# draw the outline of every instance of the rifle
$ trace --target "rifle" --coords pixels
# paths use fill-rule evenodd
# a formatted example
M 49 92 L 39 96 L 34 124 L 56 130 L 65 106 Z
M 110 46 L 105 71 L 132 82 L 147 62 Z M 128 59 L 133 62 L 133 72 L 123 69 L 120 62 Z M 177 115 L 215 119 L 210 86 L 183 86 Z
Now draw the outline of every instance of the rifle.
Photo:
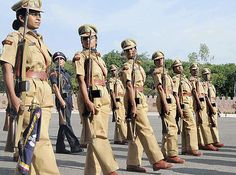
M 61 72 L 60 59 L 61 59 L 59 56 L 58 60 L 59 58 L 58 63 L 58 74 L 59 72 L 58 79 L 58 87 L 60 94 L 62 94 L 61 91 L 62 91 L 61 76 Z M 58 109 L 59 117 L 59 125 L 66 125 L 65 113 L 65 109 L 64 108 L 64 113 L 62 113 L 61 108 Z
M 85 60 L 84 67 L 86 72 L 85 73 L 85 80 L 88 96 L 90 101 L 93 102 L 94 100 L 94 98 L 98 98 L 102 96 L 101 91 L 102 90 L 93 90 L 92 88 L 93 77 L 92 72 L 93 60 L 91 57 L 91 46 L 90 48 L 92 32 L 90 30 L 89 41 L 89 55 L 87 59 Z M 94 133 L 93 129 L 91 126 L 91 122 L 93 119 L 93 115 L 84 105 L 84 109 L 82 115 L 83 116 L 82 119 L 83 128 L 81 136 L 81 143 L 85 143 L 84 144 L 92 142 L 93 133 Z
M 116 110 L 117 108 L 116 99 L 113 91 L 110 89 L 110 93 L 112 106 L 112 122 L 116 122 L 117 120 L 117 115 Z
M 176 99 L 177 108 L 176 117 L 175 116 L 176 123 L 178 130 L 178 135 L 180 135 L 182 130 L 182 122 L 180 121 L 182 117 L 180 111 L 182 111 L 183 108 L 184 110 L 183 97 L 183 91 L 181 83 L 182 81 L 182 76 L 180 73 L 179 80 L 179 89 L 178 91 L 179 93 Z M 181 97 L 180 100 L 179 102 L 179 97 Z M 179 123 L 180 122 L 180 125 Z
M 209 85 L 209 83 L 207 83 L 208 87 L 208 97 L 206 94 L 205 97 L 208 108 L 208 114 L 210 118 L 211 125 L 212 127 L 216 127 L 216 124 L 214 120 L 214 116 L 216 113 L 215 109 L 212 104 L 210 98 L 211 100 L 211 93 Z
M 127 106 L 128 108 L 126 117 L 127 129 L 127 141 L 134 141 L 136 136 L 136 132 L 135 129 L 136 131 L 135 115 L 134 117 L 131 111 L 132 105 L 130 101 L 131 100 L 128 100 L 128 104 Z M 131 81 L 132 87 L 135 92 L 135 105 L 137 104 L 137 100 L 136 96 L 137 96 L 134 86 L 135 82 L 135 64 L 137 57 L 136 53 L 133 61 L 131 76 Z
M 161 116 L 162 122 L 162 133 L 165 134 L 163 133 L 168 133 L 168 129 L 167 124 L 165 120 L 165 115 L 168 113 L 166 113 L 168 108 L 167 99 L 167 95 L 166 80 L 165 65 L 165 63 L 163 63 L 163 70 L 161 78 L 162 80 L 162 87 L 163 91 L 160 92 L 161 100 L 161 104 L 162 108 L 160 116 Z M 170 97 L 169 100 L 171 100 Z M 164 57 L 163 60 L 164 62 Z M 163 93 L 164 90 L 164 95 Z
M 25 46 L 26 40 L 25 38 L 28 21 L 29 7 L 27 7 L 26 10 L 25 18 L 24 23 L 24 28 L 23 37 L 19 40 L 17 49 L 15 65 L 15 93 L 17 97 L 21 99 L 22 103 L 20 106 L 18 113 L 13 108 L 11 102 L 9 102 L 9 106 L 10 110 L 9 111 L 10 119 L 9 128 L 5 150 L 6 151 L 10 152 L 14 152 L 15 150 L 18 146 L 18 141 L 20 140 L 22 128 L 23 120 L 24 106 L 24 102 L 26 97 L 26 93 L 29 89 L 29 83 L 26 79 L 26 61 L 24 58 Z
M 202 108 L 201 106 L 201 102 L 198 94 L 199 82 L 199 80 L 197 80 L 195 85 L 194 80 L 192 83 L 192 89 L 193 87 L 192 92 L 195 99 L 197 107 L 196 105 L 196 109 L 197 108 L 196 110 L 197 112 L 196 114 L 198 118 L 198 124 L 202 124 L 203 123 L 202 119 L 201 112 L 200 112 Z
M 87 89 L 87 93 L 88 93 L 89 100 L 93 102 L 92 91 L 92 69 L 93 61 L 91 57 L 91 46 L 90 48 L 91 40 L 91 32 L 90 30 L 89 41 L 89 54 L 88 59 L 85 60 L 85 68 L 86 72 L 85 77 L 85 81 Z M 86 107 L 84 107 L 84 111 L 83 116 L 88 118 L 92 117 L 92 114 L 88 111 Z
M 6 109 L 5 120 L 3 128 L 3 131 L 8 131 L 9 129 L 10 120 L 9 109 L 10 111 L 9 106 L 10 108 L 9 104 L 9 102 Z

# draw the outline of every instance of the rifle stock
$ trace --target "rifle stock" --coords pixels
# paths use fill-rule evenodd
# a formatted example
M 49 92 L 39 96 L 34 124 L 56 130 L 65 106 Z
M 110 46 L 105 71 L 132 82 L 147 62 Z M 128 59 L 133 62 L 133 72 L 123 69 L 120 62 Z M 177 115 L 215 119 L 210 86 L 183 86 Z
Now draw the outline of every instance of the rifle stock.
M 9 130 L 9 125 L 10 125 L 10 115 L 9 115 L 9 110 L 8 109 L 9 107 L 8 106 L 5 114 L 5 121 L 4 121 L 3 131 L 8 131 Z M 9 105 L 8 105 L 9 106 Z
M 14 111 L 9 111 L 9 125 L 7 139 L 4 151 L 7 152 L 14 152 L 15 144 L 16 131 L 17 123 L 17 116 Z
M 208 113 L 211 124 L 212 127 L 216 127 L 216 124 L 214 120 L 215 111 L 214 108 L 211 103 L 209 98 L 206 96 L 205 100 L 206 98 L 206 102 L 208 107 Z

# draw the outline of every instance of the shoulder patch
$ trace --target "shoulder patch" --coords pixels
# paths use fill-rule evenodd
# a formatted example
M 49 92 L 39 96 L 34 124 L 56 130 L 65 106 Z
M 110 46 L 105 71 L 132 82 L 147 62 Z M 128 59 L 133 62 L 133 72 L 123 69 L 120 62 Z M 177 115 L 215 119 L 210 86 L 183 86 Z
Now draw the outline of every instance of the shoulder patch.
M 4 40 L 3 42 L 2 40 L 2 45 L 6 45 L 4 44 L 8 45 L 12 45 L 14 43 L 12 41 L 8 40 Z
M 80 54 L 75 54 L 74 59 L 73 57 L 73 62 L 78 61 L 79 61 L 81 57 L 80 58 Z
M 101 57 L 101 54 L 98 52 L 96 52 L 96 56 Z

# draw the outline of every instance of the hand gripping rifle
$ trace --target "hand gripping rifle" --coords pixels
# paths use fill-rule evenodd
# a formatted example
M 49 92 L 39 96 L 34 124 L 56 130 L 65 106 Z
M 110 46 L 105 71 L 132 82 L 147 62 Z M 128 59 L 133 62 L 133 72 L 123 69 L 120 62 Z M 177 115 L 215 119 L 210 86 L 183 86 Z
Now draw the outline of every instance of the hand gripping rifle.
M 127 127 L 127 141 L 134 141 L 136 136 L 136 128 L 135 117 L 131 110 L 132 106 L 131 102 L 132 101 L 128 100 L 128 107 L 126 119 Z M 136 105 L 136 96 L 137 96 L 134 85 L 135 83 L 135 65 L 137 58 L 137 54 L 135 54 L 134 60 L 133 60 L 131 76 L 131 81 L 132 87 L 135 92 L 135 104 L 133 105 Z
M 29 89 L 29 83 L 26 79 L 26 61 L 24 58 L 24 56 L 26 40 L 25 38 L 28 21 L 29 7 L 27 7 L 26 10 L 25 18 L 24 23 L 24 27 L 23 38 L 20 39 L 18 43 L 16 58 L 15 67 L 15 93 L 17 97 L 21 99 L 22 103 L 20 106 L 18 113 L 14 110 L 12 105 L 10 101 L 9 104 L 9 108 L 10 108 L 9 112 L 10 120 L 8 133 L 5 151 L 12 152 L 14 152 L 14 149 L 18 147 L 18 142 L 20 139 L 23 121 L 24 104 L 26 96 L 26 91 L 30 90 Z
M 216 124 L 214 120 L 214 116 L 216 113 L 216 108 L 215 110 L 216 105 L 213 103 L 212 105 L 211 98 L 211 92 L 208 81 L 207 83 L 208 91 L 208 97 L 206 94 L 205 97 L 208 108 L 208 114 L 210 118 L 211 125 L 212 127 L 216 127 Z

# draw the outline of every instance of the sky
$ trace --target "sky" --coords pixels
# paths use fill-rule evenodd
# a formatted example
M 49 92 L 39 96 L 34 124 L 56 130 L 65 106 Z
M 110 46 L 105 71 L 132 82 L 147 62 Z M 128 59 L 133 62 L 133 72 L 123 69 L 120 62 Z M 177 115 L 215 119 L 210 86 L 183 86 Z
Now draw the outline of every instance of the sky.
M 174 59 L 179 58 L 187 62 L 189 53 L 198 52 L 201 43 L 205 43 L 208 47 L 210 51 L 210 56 L 214 56 L 214 60 L 210 63 L 217 64 L 236 63 L 236 11 L 236 0 L 85 0 L 69 0 L 65 1 L 59 0 L 43 0 L 43 10 L 41 28 L 37 31 L 43 35 L 45 41 L 51 52 L 62 51 L 67 57 L 72 58 L 74 53 L 81 50 L 80 38 L 78 34 L 78 27 L 84 24 L 92 24 L 96 26 L 98 30 L 98 50 L 102 55 L 114 50 L 122 51 L 120 44 L 124 39 L 131 38 L 137 42 L 137 48 L 139 53 L 147 53 L 150 57 L 154 51 L 160 50 L 165 53 L 166 58 Z M 8 33 L 13 31 L 11 26 L 15 16 L 15 12 L 11 10 L 11 6 L 18 1 L 12 0 L 1 0 L 0 13 L 0 41 L 4 40 Z

